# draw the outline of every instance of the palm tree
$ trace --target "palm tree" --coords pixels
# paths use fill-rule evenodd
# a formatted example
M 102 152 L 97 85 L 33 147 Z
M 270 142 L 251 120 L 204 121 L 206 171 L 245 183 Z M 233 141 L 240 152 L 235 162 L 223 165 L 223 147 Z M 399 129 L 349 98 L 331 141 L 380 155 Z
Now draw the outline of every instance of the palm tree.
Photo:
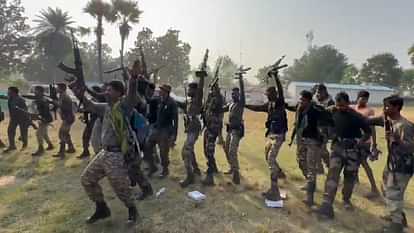
M 408 54 L 410 56 L 411 62 L 414 66 L 414 45 L 409 49 Z
M 104 19 L 109 22 L 114 22 L 115 18 L 114 17 L 112 8 L 110 4 L 102 1 L 103 0 L 90 0 L 84 9 L 84 12 L 87 13 L 93 17 L 97 19 L 97 26 L 95 32 L 97 37 L 98 61 L 99 79 L 102 83 L 103 81 L 102 58 L 102 37 L 104 33 L 103 28 L 103 21 Z
M 121 38 L 121 47 L 120 56 L 121 64 L 123 64 L 124 58 L 124 51 L 125 41 L 128 37 L 132 28 L 130 24 L 138 24 L 140 16 L 143 12 L 139 10 L 137 1 L 129 0 L 112 0 L 112 4 L 114 12 L 115 17 L 119 24 L 119 30 Z
M 38 47 L 41 51 L 46 57 L 49 62 L 50 68 L 53 73 L 52 76 L 55 81 L 57 73 L 56 62 L 58 61 L 62 61 L 65 57 L 71 50 L 71 43 L 69 35 L 69 31 L 73 29 L 70 25 L 74 23 L 72 19 L 68 14 L 68 12 L 65 12 L 58 8 L 52 9 L 54 8 L 48 8 L 40 11 L 40 12 L 33 21 L 38 25 L 33 28 L 33 32 L 38 42 Z

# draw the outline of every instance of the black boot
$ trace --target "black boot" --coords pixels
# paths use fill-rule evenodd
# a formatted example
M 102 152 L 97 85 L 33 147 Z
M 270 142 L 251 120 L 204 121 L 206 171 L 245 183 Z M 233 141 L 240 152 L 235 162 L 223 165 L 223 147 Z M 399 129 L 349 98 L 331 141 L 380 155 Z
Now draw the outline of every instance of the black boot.
M 110 210 L 107 206 L 105 202 L 96 202 L 96 208 L 95 213 L 86 220 L 86 223 L 89 224 L 95 223 L 97 221 L 101 219 L 103 219 L 111 216 L 111 214 Z
M 314 204 L 314 193 L 316 189 L 316 182 L 309 182 L 307 183 L 306 192 L 306 198 L 303 202 L 309 207 L 312 207 Z
M 265 199 L 272 201 L 279 201 L 283 198 L 281 198 L 279 189 L 278 185 L 277 178 L 275 180 L 275 178 L 271 176 L 271 186 L 269 190 L 267 192 L 263 193 L 262 194 Z
M 32 156 L 40 156 L 44 154 L 44 150 L 43 146 L 39 146 L 37 151 L 33 153 L 32 152 Z
M 3 153 L 9 153 L 17 149 L 15 146 L 9 146 L 5 151 L 4 149 Z
M 344 200 L 343 203 L 345 210 L 349 211 L 353 211 L 354 209 L 353 205 L 350 200 Z
M 240 176 L 239 171 L 234 170 L 236 171 L 233 172 L 233 176 L 232 180 L 234 184 L 239 185 L 240 183 Z
M 162 171 L 159 177 L 162 179 L 167 177 L 169 175 L 169 171 L 168 167 L 163 167 Z
M 73 144 L 74 143 L 68 143 L 68 150 L 67 148 L 66 152 L 71 154 L 76 152 L 75 148 Z
M 65 156 L 65 143 L 60 143 L 60 145 L 59 152 L 56 154 L 52 155 L 52 157 L 59 158 L 63 159 Z
M 81 154 L 78 156 L 77 157 L 78 159 L 82 159 L 87 158 L 90 156 L 90 153 L 88 149 L 84 149 L 82 153 L 83 154 Z
M 317 214 L 321 217 L 329 219 L 333 219 L 334 217 L 334 211 L 332 205 L 326 202 L 323 202 L 323 203 L 319 209 L 318 208 Z
M 205 178 L 202 182 L 202 185 L 207 186 L 212 186 L 216 185 L 214 183 L 214 177 L 212 173 L 207 173 Z
M 192 172 L 187 172 L 187 175 L 185 179 L 181 181 L 180 182 L 180 186 L 183 188 L 185 188 L 194 183 L 194 176 Z
M 141 200 L 141 201 L 152 195 L 153 195 L 153 190 L 151 185 L 149 184 L 148 186 L 142 187 L 142 192 L 137 198 L 137 200 Z
M 135 223 L 137 220 L 138 216 L 138 212 L 136 206 L 132 206 L 134 207 L 129 207 L 128 210 L 128 223 Z
M 403 233 L 404 231 L 403 232 L 404 227 L 403 224 L 395 223 L 391 222 L 387 227 L 385 227 L 383 232 L 386 233 Z
M 216 162 L 214 161 L 213 165 L 212 166 L 212 170 L 213 174 L 218 174 L 219 172 Z
M 201 170 L 197 167 L 196 166 L 193 170 L 194 175 L 201 176 Z
M 49 143 L 47 148 L 45 149 L 48 151 L 55 149 L 54 148 L 53 144 Z

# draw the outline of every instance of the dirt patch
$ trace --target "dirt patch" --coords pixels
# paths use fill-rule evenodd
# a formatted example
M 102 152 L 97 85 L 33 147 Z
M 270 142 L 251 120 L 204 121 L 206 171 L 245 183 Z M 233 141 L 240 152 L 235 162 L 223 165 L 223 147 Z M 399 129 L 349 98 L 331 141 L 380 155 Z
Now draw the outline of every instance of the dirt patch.
M 12 185 L 16 183 L 16 177 L 14 176 L 1 176 L 0 179 L 0 188 L 2 188 L 6 186 Z

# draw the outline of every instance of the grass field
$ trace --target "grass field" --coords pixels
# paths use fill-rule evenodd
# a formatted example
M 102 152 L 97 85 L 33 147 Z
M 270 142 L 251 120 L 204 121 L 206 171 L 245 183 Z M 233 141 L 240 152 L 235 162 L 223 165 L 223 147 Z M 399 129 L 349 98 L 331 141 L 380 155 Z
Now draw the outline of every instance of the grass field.
M 343 209 L 339 190 L 335 204 L 336 220 L 321 222 L 301 201 L 304 197 L 304 192 L 299 190 L 304 182 L 296 163 L 295 146 L 289 147 L 285 143 L 278 159 L 279 163 L 287 173 L 288 179 L 280 184 L 288 193 L 288 199 L 283 209 L 269 209 L 265 207 L 260 193 L 269 186 L 269 173 L 264 158 L 264 114 L 248 112 L 245 115 L 246 123 L 246 135 L 241 144 L 239 153 L 242 178 L 242 185 L 236 187 L 231 184 L 231 178 L 221 174 L 216 177 L 216 186 L 212 188 L 201 187 L 198 183 L 184 190 L 179 187 L 178 182 L 184 175 L 183 165 L 180 154 L 183 137 L 182 132 L 176 149 L 171 152 L 171 176 L 163 181 L 153 177 L 152 182 L 156 191 L 165 186 L 167 190 L 159 199 L 154 197 L 142 202 L 137 202 L 141 218 L 136 226 L 126 226 L 127 211 L 116 197 L 105 179 L 102 182 L 106 199 L 112 211 L 112 218 L 90 226 L 84 224 L 84 219 L 93 212 L 93 203 L 89 201 L 80 184 L 79 175 L 88 162 L 76 159 L 74 154 L 62 161 L 54 159 L 48 154 L 40 158 L 32 158 L 30 155 L 37 147 L 33 131 L 31 131 L 30 147 L 27 151 L 0 155 L 0 233 L 23 232 L 94 232 L 99 233 L 122 232 L 264 232 L 286 233 L 291 232 L 374 232 L 386 223 L 379 219 L 384 213 L 384 200 L 369 201 L 362 196 L 370 189 L 364 172 L 360 171 L 360 184 L 356 187 L 353 201 L 356 208 L 354 212 L 348 212 Z M 411 181 L 406 197 L 406 210 L 409 220 L 414 219 L 414 187 Z M 200 204 L 195 204 L 186 197 L 186 192 L 196 190 L 206 193 L 208 199 Z M 385 155 L 372 164 L 378 183 L 385 163 Z M 80 154 L 82 124 L 76 123 L 72 134 Z M 221 171 L 227 170 L 228 167 L 221 147 L 217 147 L 216 157 Z M 201 139 L 197 144 L 197 157 L 204 170 L 206 161 L 203 157 Z M 321 202 L 322 193 L 325 177 L 321 176 L 318 183 L 317 204 Z M 383 130 L 377 130 L 380 148 L 385 154 Z M 57 121 L 51 131 L 51 135 L 57 145 Z M 1 136 L 4 141 L 6 137 L 6 122 L 1 123 Z M 414 120 L 414 108 L 404 112 L 409 119 Z

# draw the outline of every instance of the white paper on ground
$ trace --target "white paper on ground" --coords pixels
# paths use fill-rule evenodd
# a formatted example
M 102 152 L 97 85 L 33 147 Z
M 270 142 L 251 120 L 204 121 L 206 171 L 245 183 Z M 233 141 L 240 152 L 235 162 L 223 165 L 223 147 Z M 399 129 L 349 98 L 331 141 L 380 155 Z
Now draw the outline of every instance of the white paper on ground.
M 285 190 L 280 190 L 280 196 L 283 200 L 287 199 L 287 191 Z
M 198 191 L 191 191 L 193 192 L 189 192 L 187 193 L 188 197 L 190 197 L 192 200 L 200 202 L 201 201 L 205 200 L 206 198 L 206 196 L 200 192 Z
M 267 207 L 272 208 L 283 208 L 284 204 L 283 200 L 276 201 L 272 201 L 265 199 L 265 203 Z

